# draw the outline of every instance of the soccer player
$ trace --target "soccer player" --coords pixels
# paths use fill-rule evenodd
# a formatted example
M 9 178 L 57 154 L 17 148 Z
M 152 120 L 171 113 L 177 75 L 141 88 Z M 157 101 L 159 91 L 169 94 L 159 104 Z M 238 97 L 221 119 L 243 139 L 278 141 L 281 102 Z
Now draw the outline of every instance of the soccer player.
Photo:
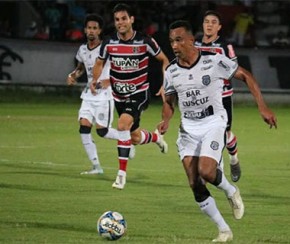
M 102 174 L 103 170 L 100 164 L 96 146 L 92 137 L 91 130 L 94 123 L 95 125 L 97 134 L 101 137 L 118 140 L 118 134 L 117 130 L 111 127 L 114 111 L 114 102 L 110 86 L 105 89 L 99 89 L 97 95 L 92 95 L 89 85 L 93 75 L 92 72 L 95 61 L 99 54 L 101 40 L 100 36 L 102 31 L 104 20 L 98 15 L 94 14 L 90 14 L 86 16 L 84 23 L 84 30 L 87 39 L 87 43 L 80 46 L 76 56 L 78 63 L 74 71 L 69 74 L 67 78 L 67 85 L 73 85 L 77 83 L 77 79 L 86 71 L 88 82 L 81 95 L 82 103 L 79 111 L 78 118 L 80 125 L 79 131 L 82 143 L 89 158 L 93 165 L 92 170 L 82 172 L 82 174 Z M 109 80 L 109 73 L 110 65 L 107 61 L 99 80 Z M 133 147 L 131 157 L 134 153 L 134 149 Z
M 93 93 L 97 92 L 96 87 L 104 87 L 110 85 L 105 82 L 97 83 L 101 73 L 105 61 L 109 59 L 111 64 L 110 75 L 110 80 L 116 109 L 118 113 L 119 117 L 117 128 L 119 133 L 118 148 L 119 170 L 115 181 L 111 187 L 121 189 L 125 188 L 126 178 L 126 173 L 129 151 L 132 143 L 135 145 L 139 144 L 156 143 L 160 148 L 162 153 L 167 153 L 168 147 L 162 135 L 157 130 L 153 133 L 139 127 L 142 112 L 148 107 L 150 95 L 149 92 L 148 69 L 149 57 L 151 55 L 161 62 L 164 71 L 169 62 L 167 58 L 156 41 L 152 38 L 144 34 L 133 29 L 134 17 L 130 6 L 126 4 L 120 3 L 113 8 L 114 21 L 116 32 L 109 38 L 103 41 L 100 50 L 100 54 L 94 66 L 94 77 L 91 85 L 91 89 Z
M 218 34 L 222 27 L 221 21 L 221 17 L 219 13 L 215 11 L 210 10 L 205 12 L 203 19 L 203 38 L 195 40 L 195 44 L 198 49 L 205 51 L 209 51 L 222 54 L 237 62 L 237 58 L 232 45 L 224 41 Z M 241 170 L 239 161 L 238 157 L 237 136 L 231 131 L 232 123 L 232 119 L 233 101 L 232 103 L 233 88 L 230 80 L 224 79 L 223 96 L 223 105 L 226 110 L 228 118 L 227 126 L 226 131 L 227 135 L 226 140 L 226 146 L 230 159 L 231 178 L 233 182 L 237 182 L 241 176 Z
M 168 130 L 170 120 L 174 113 L 175 103 L 178 97 L 178 105 L 181 116 L 181 122 L 177 142 L 178 148 L 178 152 L 187 176 L 189 184 L 193 192 L 196 201 L 202 212 L 209 216 L 212 221 L 218 226 L 219 234 L 212 242 L 226 242 L 233 239 L 233 233 L 218 209 L 214 199 L 207 188 L 206 181 L 224 191 L 229 201 L 235 219 L 241 219 L 244 214 L 244 205 L 238 187 L 230 183 L 225 176 L 220 166 L 222 162 L 222 153 L 225 142 L 224 138 L 227 122 L 227 114 L 222 103 L 223 79 L 229 80 L 232 76 L 245 82 L 255 99 L 261 115 L 265 122 L 269 124 L 270 128 L 278 126 L 274 113 L 267 106 L 264 101 L 257 83 L 252 74 L 240 66 L 235 62 L 223 55 L 210 52 L 202 52 L 194 46 L 194 37 L 191 30 L 191 25 L 186 21 L 180 20 L 172 23 L 169 28 L 169 38 L 171 46 L 176 57 L 166 69 L 164 82 L 165 96 L 166 101 L 163 105 L 162 114 L 162 120 L 157 127 L 160 133 L 163 134 Z

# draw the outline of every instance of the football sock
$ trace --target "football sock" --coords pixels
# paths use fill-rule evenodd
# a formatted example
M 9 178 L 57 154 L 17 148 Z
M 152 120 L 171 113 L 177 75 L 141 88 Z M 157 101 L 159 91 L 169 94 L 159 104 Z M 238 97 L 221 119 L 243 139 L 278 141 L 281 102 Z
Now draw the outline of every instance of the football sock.
M 108 132 L 107 133 L 104 137 L 104 138 L 109 139 L 118 140 L 119 138 L 119 131 L 117 129 L 113 128 L 108 128 Z
M 221 189 L 226 193 L 227 197 L 232 197 L 236 190 L 236 188 L 231 184 L 229 182 L 222 171 L 219 169 L 217 169 L 216 178 L 215 182 L 213 183 L 217 188 Z
M 230 156 L 230 163 L 232 164 L 236 164 L 238 162 L 237 155 L 237 150 L 238 152 L 237 145 L 237 139 L 235 135 L 234 135 L 232 131 L 228 131 L 230 132 L 227 132 L 227 140 L 226 147 Z
M 95 165 L 101 164 L 99 162 L 97 151 L 97 150 L 96 146 L 92 138 L 91 134 L 87 134 L 81 133 L 81 137 L 82 143 L 84 147 L 88 157 L 94 166 Z
M 128 161 L 131 145 L 131 138 L 130 131 L 128 130 L 124 131 L 118 131 L 119 136 L 118 145 L 118 154 L 119 166 L 119 170 L 126 171 Z
M 216 224 L 220 232 L 221 231 L 227 231 L 231 229 L 225 221 L 217 207 L 216 204 L 215 200 L 210 195 L 207 199 L 201 202 L 198 202 L 198 204 L 202 212 L 209 216 L 212 221 Z
M 142 129 L 141 132 L 141 139 L 140 144 L 147 144 L 153 142 L 157 142 L 158 139 L 158 135 L 154 132 L 149 132 L 146 130 Z

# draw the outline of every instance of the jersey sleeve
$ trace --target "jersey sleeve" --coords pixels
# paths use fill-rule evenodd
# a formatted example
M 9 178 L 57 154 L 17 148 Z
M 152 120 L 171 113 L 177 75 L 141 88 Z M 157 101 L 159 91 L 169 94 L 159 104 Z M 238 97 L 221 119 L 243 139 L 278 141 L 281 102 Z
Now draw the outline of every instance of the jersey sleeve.
M 176 91 L 173 85 L 173 83 L 170 73 L 167 68 L 164 74 L 164 80 L 163 84 L 165 93 L 165 95 L 170 95 L 176 93 Z
M 81 55 L 81 46 L 78 50 L 78 51 L 75 57 L 78 62 L 83 63 L 83 59 Z
M 148 37 L 144 40 L 146 40 L 146 44 L 148 45 L 148 52 L 153 56 L 157 56 L 161 51 L 161 49 L 159 45 L 155 40 L 155 39 L 151 37 Z
M 238 67 L 238 63 L 230 59 L 224 55 L 218 54 L 215 55 L 216 59 L 216 71 L 219 78 L 224 79 L 230 80 L 234 75 Z
M 99 78 L 99 80 L 103 80 L 110 79 L 110 63 L 108 59 L 105 63 L 104 68 L 103 66 L 102 72 Z
M 109 43 L 108 39 L 103 41 L 102 42 L 100 48 L 99 54 L 98 58 L 102 60 L 106 60 L 108 56 L 107 48 L 107 44 Z

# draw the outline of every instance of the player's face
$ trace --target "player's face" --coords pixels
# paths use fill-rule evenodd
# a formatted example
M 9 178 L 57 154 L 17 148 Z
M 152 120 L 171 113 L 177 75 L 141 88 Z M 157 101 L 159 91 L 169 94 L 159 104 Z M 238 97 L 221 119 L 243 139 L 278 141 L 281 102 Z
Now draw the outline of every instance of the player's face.
M 99 26 L 98 22 L 92 21 L 88 21 L 88 22 L 85 28 L 85 33 L 88 40 L 91 41 L 98 39 L 99 36 L 101 32 L 101 30 Z
M 121 34 L 125 34 L 131 31 L 133 23 L 134 23 L 134 17 L 132 16 L 130 17 L 126 11 L 119 11 L 114 14 L 114 21 L 116 30 Z
M 170 30 L 169 36 L 169 40 L 173 51 L 176 57 L 178 57 L 181 59 L 182 59 L 186 58 L 188 53 L 192 51 L 193 47 L 194 39 L 193 35 L 186 31 L 183 27 L 178 27 L 180 28 L 177 28 Z
M 213 36 L 217 36 L 220 29 L 221 29 L 221 25 L 218 18 L 215 16 L 213 15 L 209 15 L 205 17 L 203 23 L 203 31 L 205 35 L 210 37 Z

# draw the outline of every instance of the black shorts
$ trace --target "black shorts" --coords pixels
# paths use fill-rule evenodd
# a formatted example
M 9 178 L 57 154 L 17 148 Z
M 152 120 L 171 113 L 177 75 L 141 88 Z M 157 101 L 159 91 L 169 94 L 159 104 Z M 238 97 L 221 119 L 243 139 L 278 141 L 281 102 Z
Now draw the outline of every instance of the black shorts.
M 149 104 L 150 98 L 150 94 L 148 90 L 131 96 L 124 101 L 123 102 L 115 101 L 115 107 L 120 118 L 121 114 L 126 113 L 132 116 L 134 121 L 132 126 L 130 130 L 131 132 L 139 128 L 140 122 L 141 113 L 146 110 Z
M 223 103 L 223 105 L 227 113 L 228 119 L 227 126 L 226 130 L 229 131 L 231 130 L 232 122 L 232 111 L 233 109 L 232 98 L 231 96 L 227 96 L 222 99 Z

